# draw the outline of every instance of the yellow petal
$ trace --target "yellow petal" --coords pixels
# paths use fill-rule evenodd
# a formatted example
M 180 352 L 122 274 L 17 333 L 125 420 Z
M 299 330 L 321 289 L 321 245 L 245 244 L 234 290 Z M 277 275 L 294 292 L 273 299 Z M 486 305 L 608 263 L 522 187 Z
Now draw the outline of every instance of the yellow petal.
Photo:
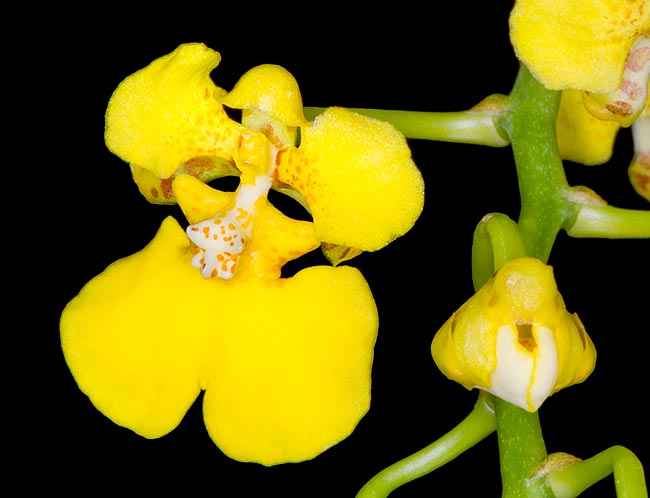
M 213 156 L 230 161 L 243 129 L 241 125 L 230 119 L 215 97 L 223 93 L 210 79 L 210 73 L 219 63 L 221 55 L 202 44 L 190 43 L 181 45 L 171 53 L 158 59 L 125 79 L 114 92 L 107 106 L 105 140 L 109 149 L 125 161 L 145 169 L 162 179 L 168 178 L 184 163 L 190 159 L 201 156 Z
M 622 1 L 618 0 L 517 0 L 510 16 L 510 38 L 517 56 L 545 87 L 560 90 L 570 88 L 599 93 L 609 93 L 615 91 L 620 85 L 626 58 L 635 39 L 641 34 L 650 30 L 650 4 L 645 0 Z
M 248 286 L 233 286 L 227 298 L 231 308 L 224 326 L 224 334 L 219 334 L 211 348 L 228 353 L 220 355 L 221 361 L 210 363 L 208 384 L 204 400 L 204 417 L 210 435 L 226 454 L 237 460 L 258 462 L 267 465 L 310 459 L 349 435 L 369 408 L 372 355 L 377 329 L 376 309 L 369 289 L 360 272 L 350 267 L 311 267 L 291 278 L 272 281 L 252 281 Z
M 431 347 L 433 359 L 444 375 L 470 389 L 477 387 L 490 392 L 513 404 L 529 411 L 536 411 L 548 396 L 567 386 L 584 381 L 594 368 L 596 356 L 595 348 L 578 317 L 567 312 L 554 280 L 552 269 L 537 259 L 525 257 L 510 260 L 449 319 L 435 335 Z
M 309 126 L 302 128 L 301 144 L 298 149 L 291 148 L 282 153 L 277 168 L 277 180 L 291 186 L 301 194 L 309 205 L 316 229 L 317 238 L 323 242 L 370 251 L 378 250 L 410 229 L 422 211 L 424 199 L 424 183 L 420 172 L 412 161 L 410 150 L 404 136 L 387 123 L 340 108 L 329 108 Z
M 117 423 L 149 438 L 162 436 L 176 427 L 201 390 L 205 388 L 204 417 L 210 434 L 218 446 L 233 458 L 270 465 L 312 458 L 349 435 L 369 408 L 371 366 L 377 330 L 377 311 L 370 289 L 358 270 L 348 267 L 317 267 L 306 270 L 289 279 L 269 280 L 249 279 L 228 281 L 202 278 L 199 271 L 190 266 L 189 240 L 173 218 L 166 218 L 154 240 L 142 251 L 115 263 L 85 286 L 66 308 L 61 319 L 61 339 L 65 358 L 80 388 L 104 414 Z
M 596 165 L 606 163 L 611 157 L 615 141 L 620 125 L 612 121 L 603 121 L 594 117 L 585 108 L 581 91 L 569 89 L 562 92 L 561 101 L 556 124 L 557 138 L 561 158 L 587 165 Z

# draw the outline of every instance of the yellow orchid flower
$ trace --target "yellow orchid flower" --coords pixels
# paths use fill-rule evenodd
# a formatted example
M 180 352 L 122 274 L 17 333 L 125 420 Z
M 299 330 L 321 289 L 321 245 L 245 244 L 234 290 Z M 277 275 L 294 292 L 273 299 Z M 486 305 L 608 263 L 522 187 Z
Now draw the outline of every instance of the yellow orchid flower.
M 528 411 L 536 411 L 547 397 L 565 387 L 584 381 L 594 369 L 596 356 L 595 348 L 577 315 L 568 313 L 556 285 L 551 268 L 535 258 L 523 257 L 508 261 L 464 304 L 450 318 L 435 335 L 431 347 L 433 359 L 444 375 L 470 389 L 478 387 Z
M 378 325 L 377 309 L 367 283 L 359 271 L 350 267 L 310 266 L 291 277 L 281 277 L 282 265 L 324 244 L 376 251 L 411 228 L 423 206 L 423 179 L 412 161 L 404 137 L 383 122 L 333 108 L 311 123 L 304 118 L 299 90 L 291 74 L 278 66 L 264 65 L 247 72 L 229 93 L 213 85 L 209 76 L 220 55 L 201 44 L 186 44 L 125 79 L 118 87 L 108 105 L 105 136 L 109 149 L 130 164 L 135 182 L 148 201 L 159 203 L 178 203 L 189 223 L 185 230 L 171 217 L 165 219 L 153 241 L 139 252 L 114 263 L 87 284 L 63 311 L 60 327 L 64 356 L 81 390 L 113 421 L 151 439 L 173 431 L 202 390 L 205 425 L 214 442 L 231 458 L 271 465 L 309 460 L 348 436 L 369 408 L 371 366 Z M 281 213 L 267 199 L 271 187 L 300 199 L 312 214 L 313 221 L 294 220 Z M 240 176 L 237 192 L 222 192 L 206 184 L 223 174 Z M 242 110 L 242 124 L 227 117 L 224 104 Z
M 517 0 L 510 14 L 510 38 L 516 55 L 539 81 L 549 89 L 560 90 L 570 88 L 600 94 L 615 92 L 620 86 L 626 60 L 634 43 L 639 36 L 650 33 L 650 4 L 645 0 L 630 0 L 624 2 L 617 0 Z

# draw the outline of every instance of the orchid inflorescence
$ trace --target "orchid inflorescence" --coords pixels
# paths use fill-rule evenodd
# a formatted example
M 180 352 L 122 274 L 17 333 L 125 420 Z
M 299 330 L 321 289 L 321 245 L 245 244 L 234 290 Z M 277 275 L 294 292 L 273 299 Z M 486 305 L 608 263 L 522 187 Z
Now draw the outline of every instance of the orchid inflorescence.
M 647 1 L 517 0 L 510 14 L 510 40 L 521 66 L 510 95 L 491 95 L 469 110 L 456 113 L 418 113 L 372 109 L 304 108 L 298 83 L 283 67 L 267 64 L 252 68 L 228 91 L 214 84 L 211 75 L 221 55 L 202 43 L 185 43 L 123 80 L 111 96 L 106 113 L 105 139 L 108 149 L 128 165 L 139 192 L 152 204 L 179 205 L 185 220 L 166 217 L 152 241 L 140 251 L 114 263 L 88 283 L 66 307 L 61 318 L 61 342 L 66 361 L 80 388 L 110 420 L 150 439 L 172 432 L 203 390 L 203 416 L 210 437 L 224 453 L 235 460 L 272 465 L 310 460 L 349 436 L 370 407 L 371 373 L 379 316 L 370 286 L 351 260 L 395 242 L 413 227 L 424 208 L 424 179 L 412 158 L 407 139 L 414 138 L 512 147 L 519 181 L 521 211 L 517 222 L 500 213 L 487 213 L 476 227 L 472 251 L 472 273 L 475 292 L 432 336 L 431 357 L 444 376 L 481 393 L 472 413 L 446 437 L 375 475 L 357 496 L 380 496 L 438 467 L 496 430 L 503 464 L 513 469 L 503 475 L 503 497 L 573 496 L 609 473 L 617 474 L 617 492 L 625 496 L 647 496 L 643 468 L 632 452 L 618 446 L 584 461 L 566 454 L 546 454 L 536 413 L 551 394 L 586 380 L 596 366 L 596 348 L 578 315 L 567 310 L 548 258 L 560 229 L 575 237 L 650 238 L 650 211 L 616 208 L 587 187 L 569 185 L 564 175 L 563 159 L 594 166 L 609 161 L 619 129 L 631 127 L 635 147 L 628 177 L 637 193 L 650 201 L 650 6 Z M 330 265 L 309 266 L 291 276 L 283 275 L 283 265 L 320 248 Z M 305 210 L 306 221 L 283 213 L 268 199 L 272 190 L 288 196 Z M 239 178 L 235 192 L 219 190 L 216 180 L 225 177 Z

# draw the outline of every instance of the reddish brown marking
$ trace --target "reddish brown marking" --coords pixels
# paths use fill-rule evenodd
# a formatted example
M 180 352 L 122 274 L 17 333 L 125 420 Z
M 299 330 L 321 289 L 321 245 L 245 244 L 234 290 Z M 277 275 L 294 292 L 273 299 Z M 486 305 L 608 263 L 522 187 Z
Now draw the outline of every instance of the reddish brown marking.
M 623 80 L 620 89 L 633 100 L 637 100 L 643 93 L 643 88 L 639 85 L 633 81 L 629 80 Z
M 606 109 L 613 114 L 624 117 L 628 116 L 632 114 L 633 110 L 631 105 L 625 102 L 621 101 L 617 101 L 606 105 Z
M 645 169 L 650 170 L 650 153 L 645 153 L 647 154 L 640 154 L 638 157 L 638 164 Z
M 646 47 L 644 46 L 630 53 L 626 61 L 626 68 L 634 72 L 637 72 L 643 69 L 644 65 L 650 62 L 650 47 Z
M 650 190 L 650 176 L 648 176 L 639 172 L 632 172 L 631 174 L 633 178 L 633 183 L 639 187 L 642 191 L 646 192 Z
M 208 157 L 203 156 L 190 159 L 184 163 L 185 170 L 189 175 L 197 177 L 203 173 L 212 169 L 215 167 L 213 160 Z
M 276 165 L 279 165 L 281 162 L 282 157 L 286 152 L 286 150 L 279 150 L 276 155 L 275 160 Z
M 173 181 L 175 177 L 175 175 L 173 175 L 169 178 L 161 180 L 160 185 L 163 195 L 166 199 L 170 199 L 174 198 L 174 196 L 172 186 Z

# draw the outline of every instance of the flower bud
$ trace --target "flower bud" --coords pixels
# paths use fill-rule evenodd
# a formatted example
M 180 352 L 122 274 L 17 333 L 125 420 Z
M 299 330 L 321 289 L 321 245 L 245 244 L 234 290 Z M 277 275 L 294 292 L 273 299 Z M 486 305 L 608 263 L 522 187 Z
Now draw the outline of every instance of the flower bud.
M 585 381 L 594 368 L 596 356 L 595 348 L 577 315 L 569 313 L 557 288 L 551 267 L 534 258 L 524 257 L 508 261 L 464 304 L 452 316 L 435 335 L 431 347 L 433 359 L 444 375 L 470 389 L 478 387 L 530 412 L 536 411 L 548 396 L 567 386 Z

